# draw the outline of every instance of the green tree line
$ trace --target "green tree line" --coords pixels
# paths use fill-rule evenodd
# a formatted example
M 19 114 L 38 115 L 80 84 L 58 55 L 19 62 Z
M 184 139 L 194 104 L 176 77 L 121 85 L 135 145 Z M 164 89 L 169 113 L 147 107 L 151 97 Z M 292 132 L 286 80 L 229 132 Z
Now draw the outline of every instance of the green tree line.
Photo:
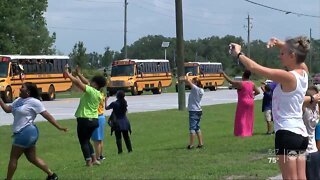
M 241 74 L 243 70 L 243 66 L 228 53 L 230 42 L 235 42 L 241 44 L 243 47 L 243 52 L 246 53 L 248 44 L 240 37 L 236 37 L 231 35 L 227 35 L 223 37 L 214 36 L 206 38 L 194 40 L 189 40 L 185 41 L 185 62 L 193 62 L 197 61 L 204 62 L 222 62 L 225 71 L 233 75 Z M 176 68 L 176 38 L 166 37 L 159 35 L 149 35 L 139 39 L 127 47 L 128 58 L 135 59 L 164 59 L 164 53 L 165 49 L 161 47 L 162 42 L 170 42 L 169 46 L 166 50 L 166 56 L 170 63 L 173 70 Z M 105 48 L 105 52 L 102 54 L 98 54 L 97 52 L 87 53 L 82 41 L 78 42 L 74 47 L 70 56 L 74 63 L 85 69 L 95 67 L 108 67 L 115 60 L 119 60 L 124 58 L 123 48 L 120 52 L 111 50 L 109 47 Z M 250 43 L 250 55 L 256 62 L 265 66 L 281 68 L 281 64 L 278 57 L 279 53 L 279 49 L 275 48 L 267 48 L 267 43 L 260 40 L 255 40 Z M 312 39 L 312 47 L 308 56 L 306 62 L 312 72 L 315 73 L 320 72 L 320 62 L 319 64 L 320 56 L 320 40 Z

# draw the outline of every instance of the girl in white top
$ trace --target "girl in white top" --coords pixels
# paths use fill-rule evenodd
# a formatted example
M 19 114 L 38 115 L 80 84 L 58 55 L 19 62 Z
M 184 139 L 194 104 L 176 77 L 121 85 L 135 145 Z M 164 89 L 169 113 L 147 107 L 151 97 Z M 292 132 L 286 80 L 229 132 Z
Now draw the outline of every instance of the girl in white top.
M 36 85 L 31 83 L 24 83 L 20 90 L 20 97 L 13 102 L 12 105 L 6 105 L 0 97 L 0 104 L 3 110 L 7 113 L 12 113 L 14 118 L 12 129 L 13 133 L 13 140 L 7 174 L 7 180 L 11 180 L 17 167 L 18 160 L 22 154 L 25 154 L 26 158 L 33 164 L 38 167 L 42 170 L 48 175 L 47 180 L 58 179 L 57 175 L 50 170 L 45 162 L 41 159 L 36 156 L 36 143 L 39 135 L 38 128 L 34 125 L 34 121 L 37 115 L 40 114 L 46 119 L 54 126 L 58 129 L 62 131 L 67 131 L 67 128 L 61 127 L 53 117 L 50 113 L 48 113 L 43 105 L 38 98 L 39 98 L 39 93 Z
M 310 86 L 307 91 L 306 96 L 309 96 L 311 99 L 311 101 L 305 101 L 303 105 L 303 119 L 308 133 L 309 139 L 309 141 L 307 149 L 307 154 L 306 173 L 307 179 L 320 179 L 320 153 L 317 148 L 316 143 L 315 136 L 315 132 L 317 124 L 319 121 L 319 108 L 318 104 L 319 96 L 319 92 L 316 86 Z
M 303 123 L 302 116 L 302 106 L 307 88 L 308 84 L 308 75 L 304 64 L 310 44 L 306 37 L 297 37 L 283 42 L 275 38 L 271 39 L 268 44 L 268 47 L 276 46 L 280 48 L 280 53 L 279 57 L 282 65 L 290 71 L 279 69 L 274 69 L 262 66 L 244 55 L 241 51 L 241 46 L 237 44 L 233 43 L 230 44 L 231 52 L 234 56 L 238 57 L 242 64 L 249 70 L 254 73 L 261 75 L 278 83 L 273 95 L 272 109 L 276 132 L 275 147 L 279 160 L 280 169 L 282 173 L 283 179 L 306 179 L 305 166 L 305 160 L 304 156 L 287 157 L 287 155 L 293 154 L 298 155 L 305 151 L 307 147 L 308 141 L 306 129 Z
M 312 102 L 304 102 L 303 107 L 303 120 L 306 127 L 307 132 L 309 137 L 309 142 L 308 144 L 307 153 L 313 153 L 318 151 L 316 144 L 315 137 L 315 130 L 316 126 L 319 121 L 319 108 L 318 103 L 315 99 L 316 96 L 314 95 L 318 95 L 319 92 L 316 86 L 310 86 L 307 91 L 306 96 L 312 96 L 313 98 Z

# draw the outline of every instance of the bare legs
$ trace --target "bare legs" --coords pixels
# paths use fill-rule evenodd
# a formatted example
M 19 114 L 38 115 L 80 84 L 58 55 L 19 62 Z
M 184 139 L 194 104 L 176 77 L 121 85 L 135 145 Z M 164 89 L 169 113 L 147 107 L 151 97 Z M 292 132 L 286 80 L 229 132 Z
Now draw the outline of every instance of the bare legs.
M 193 146 L 196 135 L 195 133 L 190 133 L 189 140 L 189 146 L 192 147 Z
M 99 141 L 94 141 L 94 145 L 96 154 L 96 159 L 97 159 L 101 158 L 99 157 L 102 156 L 103 148 L 103 141 L 101 140 L 97 140 Z
M 198 142 L 199 146 L 203 146 L 202 134 L 200 130 L 198 132 L 197 130 L 197 134 Z
M 280 155 L 278 156 L 279 160 L 279 164 L 283 179 L 294 179 L 305 180 L 306 178 L 305 170 L 306 166 L 306 161 L 304 155 L 294 156 L 290 156 Z
M 267 121 L 267 133 L 270 133 L 271 134 L 273 130 L 272 127 L 272 121 Z
M 197 135 L 198 143 L 198 147 L 202 147 L 203 145 L 203 143 L 202 134 L 200 130 L 195 133 L 190 133 L 189 138 L 189 145 L 188 147 L 189 149 L 192 148 L 196 137 Z
M 18 164 L 18 160 L 21 156 L 24 153 L 29 162 L 30 162 L 48 174 L 48 176 L 51 176 L 53 173 L 48 167 L 44 161 L 36 156 L 36 147 L 34 146 L 31 147 L 26 149 L 27 148 L 23 148 L 13 145 L 12 146 L 9 163 L 8 166 L 7 176 L 7 180 L 11 180 L 13 176 Z

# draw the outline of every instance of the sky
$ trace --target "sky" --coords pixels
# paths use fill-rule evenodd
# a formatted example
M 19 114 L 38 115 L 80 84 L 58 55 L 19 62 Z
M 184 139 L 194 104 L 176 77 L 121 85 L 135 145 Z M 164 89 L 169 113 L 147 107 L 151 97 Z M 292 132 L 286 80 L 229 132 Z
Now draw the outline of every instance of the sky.
M 183 35 L 185 40 L 204 38 L 214 36 L 224 37 L 226 35 L 230 35 L 239 36 L 246 40 L 247 38 L 247 18 L 249 13 L 251 19 L 251 40 L 259 39 L 266 42 L 272 37 L 283 39 L 300 35 L 310 36 L 310 28 L 313 39 L 320 39 L 320 0 L 251 0 L 251 1 L 265 5 L 292 13 L 286 13 L 255 5 L 244 0 L 182 0 L 183 8 Z M 55 32 L 57 36 L 55 47 L 61 53 L 67 55 L 72 51 L 73 47 L 77 42 L 82 41 L 87 49 L 87 53 L 95 51 L 99 53 L 103 53 L 105 48 L 109 47 L 113 50 L 120 51 L 124 44 L 124 0 L 48 0 L 48 7 L 45 15 L 48 29 L 51 34 Z M 166 37 L 176 37 L 175 14 L 175 0 L 128 0 L 127 11 L 127 45 L 131 44 L 140 38 L 149 35 L 162 35 Z M 302 15 L 298 16 L 293 13 L 297 13 L 309 15 L 318 16 L 318 18 L 307 17 Z

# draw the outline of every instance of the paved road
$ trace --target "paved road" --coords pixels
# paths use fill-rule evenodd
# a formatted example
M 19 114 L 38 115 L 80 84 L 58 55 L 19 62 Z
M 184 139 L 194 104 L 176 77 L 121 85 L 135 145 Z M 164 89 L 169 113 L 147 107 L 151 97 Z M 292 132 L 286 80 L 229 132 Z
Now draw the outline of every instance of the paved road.
M 131 96 L 127 96 L 126 99 L 128 102 L 128 112 L 140 112 L 161 110 L 168 109 L 173 109 L 178 108 L 178 100 L 177 93 L 165 93 L 158 95 L 151 95 Z M 57 99 L 51 102 L 45 101 L 43 102 L 47 110 L 58 120 L 74 118 L 74 113 L 77 107 L 79 102 L 79 98 L 69 98 L 65 99 Z M 202 105 L 208 105 L 228 103 L 235 102 L 237 101 L 237 95 L 236 90 L 220 89 L 216 91 L 205 91 L 202 101 Z M 6 114 L 1 108 L 0 113 L 0 125 L 7 125 L 12 124 L 12 120 L 13 118 L 12 114 Z M 44 121 L 44 119 L 41 115 L 37 115 L 36 121 Z M 109 102 L 115 101 L 115 97 L 110 97 L 108 101 Z M 255 99 L 261 99 L 263 95 L 259 94 Z M 106 111 L 105 114 L 109 115 L 111 111 Z M 189 94 L 190 93 L 186 93 L 186 101 Z

